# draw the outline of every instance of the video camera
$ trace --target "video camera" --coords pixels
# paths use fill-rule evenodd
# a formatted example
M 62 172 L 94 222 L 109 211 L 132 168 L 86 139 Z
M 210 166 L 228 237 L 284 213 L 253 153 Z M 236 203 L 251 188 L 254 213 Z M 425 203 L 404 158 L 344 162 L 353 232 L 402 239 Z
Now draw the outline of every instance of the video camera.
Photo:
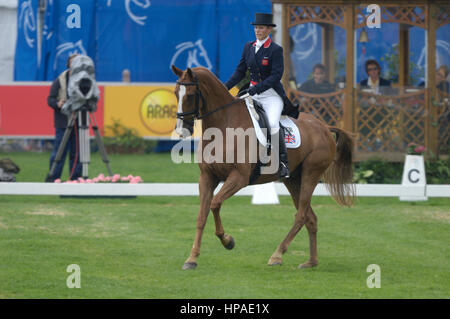
M 95 79 L 95 69 L 93 61 L 90 57 L 82 55 L 78 55 L 71 61 L 71 71 L 68 84 L 68 99 L 61 108 L 62 113 L 68 116 L 72 113 L 80 110 L 84 107 L 91 112 L 95 112 L 97 107 L 97 102 L 100 96 L 100 92 Z

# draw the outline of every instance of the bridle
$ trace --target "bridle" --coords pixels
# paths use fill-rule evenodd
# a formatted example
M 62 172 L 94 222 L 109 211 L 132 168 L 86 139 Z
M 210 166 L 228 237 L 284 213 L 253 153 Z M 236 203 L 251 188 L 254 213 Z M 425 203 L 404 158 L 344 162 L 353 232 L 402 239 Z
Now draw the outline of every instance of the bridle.
M 193 81 L 191 82 L 185 82 L 177 81 L 176 83 L 180 85 L 189 86 L 195 86 L 195 106 L 194 110 L 186 112 L 177 112 L 176 116 L 178 117 L 176 118 L 183 120 L 187 116 L 193 116 L 193 117 L 198 119 L 200 115 L 199 116 L 200 106 L 199 101 L 201 100 L 202 101 L 202 105 L 205 105 L 205 101 L 204 97 L 199 88 L 198 79 L 194 73 L 192 72 L 193 77 Z
M 194 110 L 185 112 L 177 112 L 176 117 L 184 121 L 186 116 L 191 116 L 195 119 L 202 119 L 214 113 L 234 104 L 242 100 L 240 99 L 236 99 L 231 102 L 221 106 L 213 110 L 202 115 L 200 115 L 200 99 L 203 107 L 206 105 L 205 99 L 199 87 L 198 79 L 194 72 L 192 72 L 193 80 L 192 82 L 187 82 L 177 81 L 176 83 L 180 85 L 189 86 L 195 86 L 195 105 Z

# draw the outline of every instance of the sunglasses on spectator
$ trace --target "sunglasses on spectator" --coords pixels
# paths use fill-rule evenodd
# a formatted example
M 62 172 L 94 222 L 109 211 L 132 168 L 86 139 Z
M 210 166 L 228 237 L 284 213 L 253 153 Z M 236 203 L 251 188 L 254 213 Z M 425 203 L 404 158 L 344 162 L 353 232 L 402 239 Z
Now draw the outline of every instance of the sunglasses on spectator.
M 372 68 L 368 68 L 367 71 L 371 71 L 378 70 L 378 68 L 376 67 Z

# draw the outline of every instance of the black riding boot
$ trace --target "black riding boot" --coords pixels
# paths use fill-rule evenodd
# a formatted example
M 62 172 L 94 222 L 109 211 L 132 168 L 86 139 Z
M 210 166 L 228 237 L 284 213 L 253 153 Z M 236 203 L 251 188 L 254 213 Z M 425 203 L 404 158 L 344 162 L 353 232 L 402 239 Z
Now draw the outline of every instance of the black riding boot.
M 279 178 L 289 178 L 289 174 L 288 159 L 287 151 L 285 143 L 284 133 L 284 129 L 280 126 L 279 133 L 279 160 L 280 164 L 279 173 Z

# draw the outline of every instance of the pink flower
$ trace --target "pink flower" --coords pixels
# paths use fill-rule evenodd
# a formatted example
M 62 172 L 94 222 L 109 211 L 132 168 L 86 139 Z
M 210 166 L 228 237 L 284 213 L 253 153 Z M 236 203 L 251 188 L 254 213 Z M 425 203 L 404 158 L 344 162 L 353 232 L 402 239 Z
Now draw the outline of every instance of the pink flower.
M 95 177 L 91 180 L 95 183 L 99 182 L 99 178 L 97 177 Z
M 98 177 L 100 180 L 104 179 L 105 177 L 105 175 L 103 174 L 99 174 Z
M 136 176 L 138 177 L 135 177 L 130 180 L 130 184 L 134 184 L 138 183 L 143 182 L 143 181 L 140 176 Z
M 124 182 L 127 181 L 129 181 L 129 178 L 127 177 L 122 177 L 120 180 Z
M 417 146 L 414 150 L 415 152 L 420 153 L 424 152 L 426 149 L 424 146 L 420 145 L 421 146 Z
M 86 183 L 90 184 L 94 183 L 92 179 L 88 179 L 87 178 Z
M 56 179 L 55 178 L 54 183 L 61 183 L 61 179 Z

